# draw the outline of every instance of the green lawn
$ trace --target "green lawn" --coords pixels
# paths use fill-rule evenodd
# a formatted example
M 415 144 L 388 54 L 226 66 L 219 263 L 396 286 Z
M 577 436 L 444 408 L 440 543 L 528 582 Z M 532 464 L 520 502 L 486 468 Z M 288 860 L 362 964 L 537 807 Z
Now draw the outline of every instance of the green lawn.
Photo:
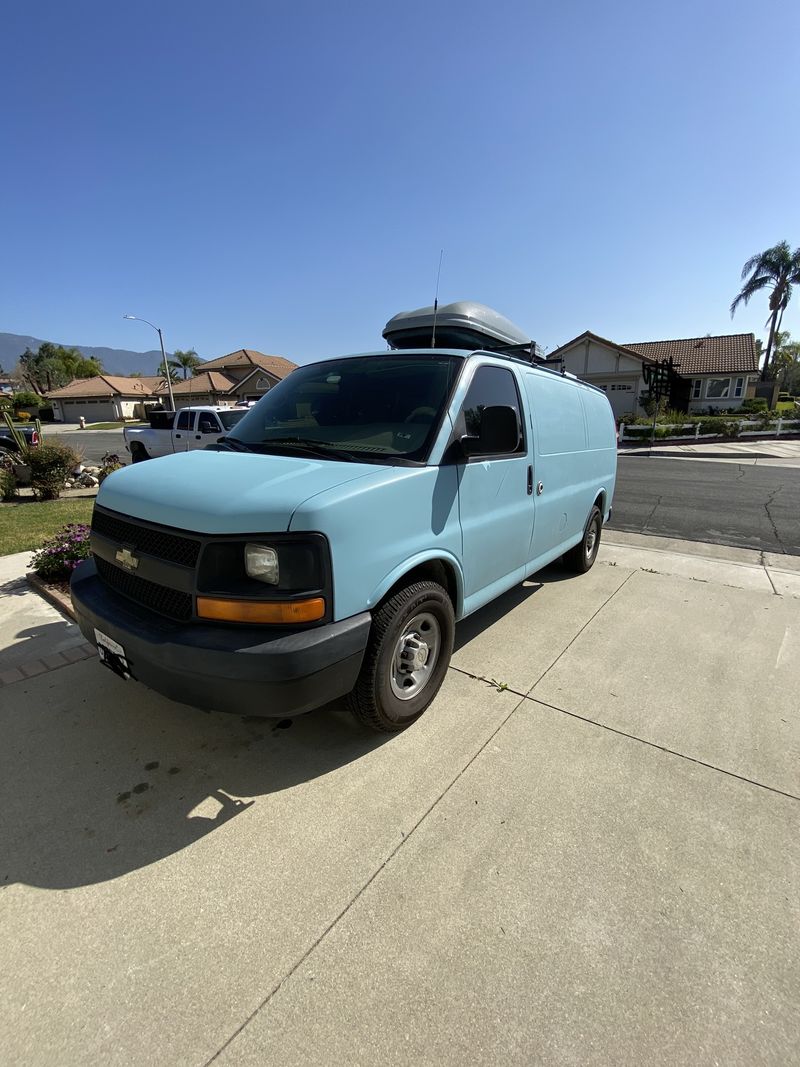
M 40 502 L 28 500 L 17 503 L 0 504 L 0 556 L 37 548 L 47 539 L 69 523 L 90 523 L 94 498 L 72 498 L 61 500 Z

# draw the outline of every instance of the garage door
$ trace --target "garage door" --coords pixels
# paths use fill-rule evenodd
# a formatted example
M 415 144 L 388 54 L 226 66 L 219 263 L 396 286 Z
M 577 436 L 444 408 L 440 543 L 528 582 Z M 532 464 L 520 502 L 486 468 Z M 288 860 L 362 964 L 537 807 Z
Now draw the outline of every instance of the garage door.
M 606 392 L 616 419 L 627 413 L 635 413 L 637 408 L 637 396 L 635 384 L 631 382 L 621 382 L 615 381 L 601 382 L 593 381 L 592 383 Z
M 62 400 L 63 417 L 65 422 L 78 422 L 82 416 L 87 422 L 116 421 L 113 401 L 99 400 L 82 400 L 78 401 Z

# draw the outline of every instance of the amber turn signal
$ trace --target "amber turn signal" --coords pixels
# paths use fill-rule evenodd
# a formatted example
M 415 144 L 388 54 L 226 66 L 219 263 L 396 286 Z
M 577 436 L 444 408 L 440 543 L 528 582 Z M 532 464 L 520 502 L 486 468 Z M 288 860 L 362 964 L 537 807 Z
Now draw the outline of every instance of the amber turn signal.
M 197 614 L 200 618 L 234 622 L 289 625 L 317 621 L 324 617 L 325 610 L 325 600 L 320 597 L 304 600 L 287 602 L 238 600 L 198 596 L 197 601 Z

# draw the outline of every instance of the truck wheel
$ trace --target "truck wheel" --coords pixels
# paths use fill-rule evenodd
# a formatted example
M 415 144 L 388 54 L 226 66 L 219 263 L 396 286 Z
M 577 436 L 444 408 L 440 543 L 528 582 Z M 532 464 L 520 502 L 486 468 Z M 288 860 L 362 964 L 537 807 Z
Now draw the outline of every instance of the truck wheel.
M 454 635 L 454 610 L 448 594 L 442 586 L 432 581 L 419 581 L 390 596 L 374 613 L 370 637 L 360 675 L 354 688 L 347 698 L 350 709 L 361 723 L 377 731 L 394 732 L 404 729 L 422 715 L 437 693 L 444 679 L 451 658 Z
M 594 564 L 599 549 L 602 526 L 602 515 L 597 506 L 593 506 L 581 542 L 564 555 L 564 562 L 568 569 L 580 574 L 588 572 Z
M 132 463 L 142 462 L 150 458 L 143 445 L 134 442 L 131 446 L 131 451 Z

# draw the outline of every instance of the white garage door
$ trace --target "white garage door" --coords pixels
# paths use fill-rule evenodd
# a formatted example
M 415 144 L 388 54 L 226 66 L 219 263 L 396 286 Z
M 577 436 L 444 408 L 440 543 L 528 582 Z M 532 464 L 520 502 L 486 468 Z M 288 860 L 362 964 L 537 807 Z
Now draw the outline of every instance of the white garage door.
M 627 413 L 635 413 L 637 408 L 637 395 L 635 383 L 614 381 L 602 382 L 593 381 L 592 383 L 605 391 L 610 402 L 615 418 L 618 418 Z

